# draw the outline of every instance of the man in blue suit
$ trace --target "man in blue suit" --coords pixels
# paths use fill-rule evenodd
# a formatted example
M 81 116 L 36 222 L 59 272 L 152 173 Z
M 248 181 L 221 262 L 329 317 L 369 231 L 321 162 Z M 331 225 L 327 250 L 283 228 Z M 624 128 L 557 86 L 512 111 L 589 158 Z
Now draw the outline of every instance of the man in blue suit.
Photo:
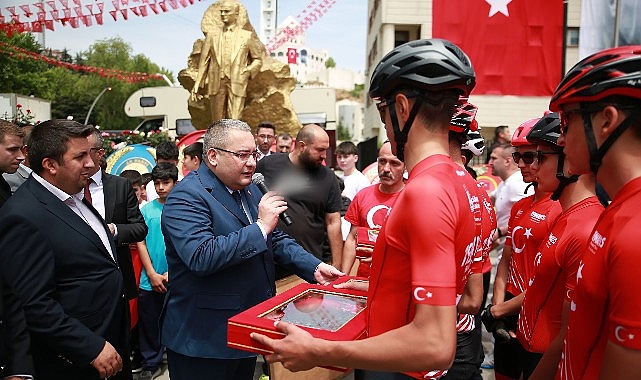
M 168 362 L 172 380 L 203 379 L 226 379 L 233 380 L 252 379 L 256 358 L 255 354 L 227 348 L 227 319 L 275 295 L 275 263 L 284 266 L 298 274 L 307 281 L 325 284 L 343 274 L 332 266 L 325 264 L 306 251 L 287 235 L 276 229 L 279 214 L 288 208 L 283 198 L 272 191 L 264 195 L 250 182 L 255 170 L 257 153 L 254 138 L 248 125 L 240 120 L 223 119 L 213 123 L 205 133 L 203 165 L 177 184 L 166 202 L 162 217 L 162 228 L 166 243 L 166 254 L 169 267 L 169 285 L 162 322 L 162 339 L 168 350 Z

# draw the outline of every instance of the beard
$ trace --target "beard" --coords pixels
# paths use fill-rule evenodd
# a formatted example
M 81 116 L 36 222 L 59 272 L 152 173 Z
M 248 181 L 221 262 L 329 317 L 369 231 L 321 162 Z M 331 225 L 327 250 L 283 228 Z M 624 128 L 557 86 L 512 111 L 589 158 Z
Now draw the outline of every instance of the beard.
M 318 169 L 321 165 L 321 163 L 317 161 L 314 160 L 311 156 L 308 151 L 303 151 L 300 156 L 300 161 L 303 166 L 308 170 L 314 170 Z

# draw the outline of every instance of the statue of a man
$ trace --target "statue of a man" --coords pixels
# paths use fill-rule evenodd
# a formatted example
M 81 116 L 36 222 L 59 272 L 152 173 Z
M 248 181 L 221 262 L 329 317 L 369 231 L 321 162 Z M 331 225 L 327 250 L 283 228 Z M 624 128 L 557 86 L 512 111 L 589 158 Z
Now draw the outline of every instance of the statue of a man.
M 197 101 L 200 88 L 204 86 L 206 77 L 208 83 L 206 93 L 213 99 L 212 110 L 212 121 L 224 118 L 239 119 L 245 104 L 247 86 L 249 79 L 254 77 L 261 67 L 262 63 L 262 52 L 257 40 L 253 38 L 252 32 L 243 29 L 237 22 L 241 4 L 231 0 L 220 0 L 220 18 L 222 22 L 222 28 L 208 31 L 201 52 L 198 67 L 198 72 L 191 94 L 192 100 Z

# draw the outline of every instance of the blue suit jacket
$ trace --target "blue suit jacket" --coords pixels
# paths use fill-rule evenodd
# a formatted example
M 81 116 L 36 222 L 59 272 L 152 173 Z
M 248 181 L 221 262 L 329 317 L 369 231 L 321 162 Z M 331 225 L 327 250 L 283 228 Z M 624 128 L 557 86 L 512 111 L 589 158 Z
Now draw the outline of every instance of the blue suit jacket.
M 167 259 L 169 267 L 169 289 L 162 318 L 162 342 L 170 349 L 181 354 L 193 357 L 227 359 L 251 357 L 255 354 L 227 348 L 227 319 L 275 295 L 274 262 L 289 268 L 306 280 L 314 281 L 313 272 L 320 261 L 301 247 L 292 239 L 281 231 L 275 230 L 265 240 L 257 224 L 249 222 L 221 181 L 203 163 L 197 171 L 192 172 L 174 187 L 164 206 L 162 218 L 162 230 L 165 238 Z M 252 184 L 241 191 L 244 203 L 249 206 L 253 221 L 257 219 L 257 206 L 262 196 L 260 190 Z

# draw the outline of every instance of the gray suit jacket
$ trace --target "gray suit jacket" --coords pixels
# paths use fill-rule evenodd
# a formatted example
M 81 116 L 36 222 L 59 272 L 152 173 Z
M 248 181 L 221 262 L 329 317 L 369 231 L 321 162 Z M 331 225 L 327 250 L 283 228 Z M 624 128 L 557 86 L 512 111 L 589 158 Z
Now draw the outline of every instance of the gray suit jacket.
M 3 173 L 2 175 L 11 188 L 11 193 L 15 193 L 18 188 L 26 181 L 32 171 L 22 164 L 20 164 L 19 168 L 15 173 L 11 174 L 7 173 Z

